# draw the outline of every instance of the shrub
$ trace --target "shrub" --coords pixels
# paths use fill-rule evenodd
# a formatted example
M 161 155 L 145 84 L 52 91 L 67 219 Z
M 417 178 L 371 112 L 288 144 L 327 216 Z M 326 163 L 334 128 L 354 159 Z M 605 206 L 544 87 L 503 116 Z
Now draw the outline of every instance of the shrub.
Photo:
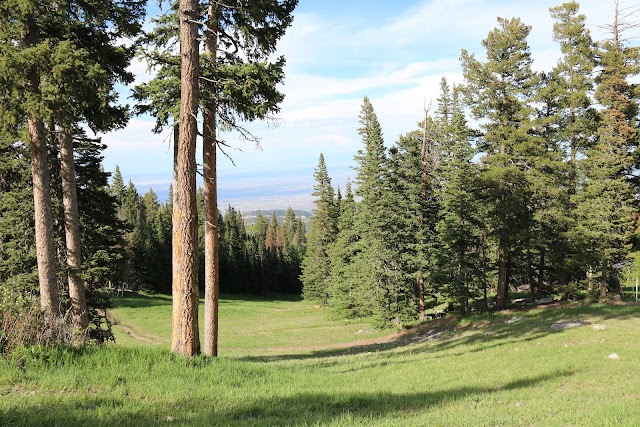
M 20 348 L 36 346 L 46 349 L 59 344 L 73 344 L 75 339 L 74 329 L 67 318 L 53 318 L 42 310 L 37 299 L 32 295 L 23 293 L 0 286 L 0 354 L 8 355 Z

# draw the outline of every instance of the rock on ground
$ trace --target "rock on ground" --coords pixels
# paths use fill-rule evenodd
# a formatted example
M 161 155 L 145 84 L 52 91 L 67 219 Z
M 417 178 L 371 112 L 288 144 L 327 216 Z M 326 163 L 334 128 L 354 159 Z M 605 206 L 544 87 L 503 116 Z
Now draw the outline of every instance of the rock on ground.
M 584 325 L 584 323 L 580 322 L 565 322 L 561 323 L 556 323 L 551 325 L 551 329 L 567 329 L 572 328 L 579 327 Z

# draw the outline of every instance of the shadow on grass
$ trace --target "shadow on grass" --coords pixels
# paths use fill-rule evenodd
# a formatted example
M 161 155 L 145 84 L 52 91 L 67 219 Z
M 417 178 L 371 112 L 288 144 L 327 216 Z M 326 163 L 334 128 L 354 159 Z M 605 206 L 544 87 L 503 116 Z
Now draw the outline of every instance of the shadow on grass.
M 187 399 L 173 400 L 170 395 L 158 402 L 146 400 L 133 402 L 124 396 L 102 398 L 98 397 L 84 397 L 73 402 L 64 402 L 72 397 L 62 395 L 42 403 L 28 403 L 10 410 L 3 409 L 0 413 L 0 419 L 9 425 L 20 426 L 42 425 L 55 426 L 118 426 L 122 425 L 153 426 L 168 423 L 172 425 L 261 426 L 287 425 L 294 426 L 322 425 L 341 420 L 347 424 L 367 424 L 383 419 L 390 421 L 406 419 L 425 411 L 463 399 L 472 398 L 477 401 L 490 399 L 492 394 L 536 387 L 546 382 L 553 381 L 574 375 L 575 371 L 563 370 L 532 377 L 524 378 L 491 387 L 462 387 L 433 391 L 418 391 L 414 393 L 390 393 L 386 392 L 356 393 L 298 393 L 278 395 L 266 398 L 250 397 L 235 405 L 220 404 L 220 397 L 209 395 Z
M 171 295 L 155 294 L 147 294 L 135 292 L 127 292 L 123 297 L 112 296 L 113 308 L 146 308 L 158 306 L 165 306 L 172 307 Z
M 172 306 L 171 295 L 163 294 L 150 294 L 135 292 L 126 292 L 123 297 L 113 296 L 112 300 L 115 308 L 147 308 L 157 306 Z M 231 305 L 241 302 L 297 302 L 302 301 L 301 295 L 278 293 L 261 295 L 241 294 L 233 294 L 225 293 L 220 295 L 220 306 Z M 201 305 L 203 303 L 202 299 L 204 295 L 201 295 Z
M 517 311 L 513 312 L 509 311 L 477 316 L 462 320 L 454 319 L 445 326 L 430 328 L 430 322 L 425 323 L 412 330 L 392 337 L 388 342 L 354 345 L 346 347 L 318 350 L 306 353 L 246 357 L 241 360 L 260 362 L 287 360 L 320 359 L 334 357 L 383 352 L 393 350 L 409 351 L 416 348 L 415 344 L 430 342 L 430 347 L 419 347 L 419 351 L 430 352 L 433 356 L 450 357 L 461 353 L 450 353 L 457 348 L 464 349 L 462 353 L 471 353 L 484 351 L 504 346 L 533 341 L 554 334 L 562 334 L 567 331 L 563 329 L 553 329 L 550 325 L 560 322 L 583 322 L 587 324 L 594 319 L 605 322 L 612 319 L 620 320 L 637 317 L 640 313 L 640 305 L 618 305 L 594 304 L 583 306 L 562 306 L 526 312 Z M 396 356 L 402 353 L 396 351 L 392 354 Z
M 261 295 L 249 294 L 242 294 L 222 293 L 220 296 L 220 305 L 231 304 L 239 302 L 297 302 L 302 301 L 302 296 L 295 294 L 279 293 L 259 294 Z M 204 298 L 203 293 L 199 297 Z

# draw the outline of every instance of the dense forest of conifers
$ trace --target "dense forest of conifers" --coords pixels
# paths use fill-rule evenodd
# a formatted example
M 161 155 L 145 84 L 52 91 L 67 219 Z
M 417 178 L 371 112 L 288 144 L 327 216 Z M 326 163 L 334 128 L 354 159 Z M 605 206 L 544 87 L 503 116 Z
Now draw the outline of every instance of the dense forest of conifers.
M 162 204 L 151 189 L 141 197 L 131 180 L 127 186 L 117 167 L 109 185 L 109 173 L 103 171 L 101 166 L 103 145 L 98 139 L 89 139 L 80 132 L 74 137 L 77 184 L 80 213 L 84 267 L 83 278 L 87 285 L 90 319 L 100 323 L 104 318 L 97 312 L 109 306 L 110 288 L 122 285 L 129 289 L 171 293 L 171 199 Z M 220 243 L 219 254 L 221 290 L 225 292 L 246 292 L 262 294 L 274 292 L 300 293 L 300 264 L 305 249 L 305 225 L 291 209 L 287 209 L 283 221 L 278 222 L 275 216 L 269 217 L 258 215 L 254 225 L 246 226 L 241 214 L 230 206 L 218 221 Z M 38 288 L 38 275 L 36 263 L 31 179 L 28 172 L 28 152 L 23 143 L 5 137 L 0 139 L 0 256 L 0 282 L 3 290 L 36 293 Z M 54 232 L 58 267 L 58 286 L 62 291 L 63 305 L 68 297 L 65 270 L 65 236 L 60 177 L 60 157 L 52 138 L 48 155 L 51 172 L 51 186 L 53 190 Z M 198 193 L 199 235 L 202 236 L 203 201 L 201 188 Z M 203 261 L 200 249 L 201 277 Z
M 400 136 L 388 149 L 383 140 L 383 132 L 370 101 L 365 97 L 359 118 L 362 146 L 356 155 L 355 191 L 348 183 L 345 194 L 335 193 L 322 155 L 315 174 L 315 216 L 310 225 L 302 275 L 304 296 L 324 303 L 342 317 L 374 316 L 381 325 L 404 322 L 424 315 L 425 305 L 435 301 L 450 301 L 460 312 L 506 307 L 510 291 L 519 290 L 537 298 L 548 295 L 606 297 L 609 292 L 619 293 L 622 276 L 628 272 L 630 252 L 638 245 L 638 114 L 639 90 L 635 82 L 640 70 L 639 49 L 630 45 L 627 31 L 637 26 L 629 14 L 616 6 L 615 23 L 606 27 L 607 39 L 594 43 L 575 1 L 550 9 L 554 21 L 553 36 L 562 54 L 553 70 L 534 72 L 527 38 L 531 28 L 518 19 L 498 19 L 498 25 L 482 43 L 487 55 L 483 60 L 463 49 L 461 59 L 464 81 L 454 86 L 443 79 L 436 109 L 427 111 L 417 129 Z
M 220 212 L 218 221 L 219 245 L 220 289 L 224 292 L 242 292 L 265 294 L 273 292 L 300 293 L 301 285 L 299 280 L 301 259 L 304 255 L 305 241 L 305 226 L 301 219 L 296 217 L 291 207 L 286 211 L 282 221 L 278 221 L 275 214 L 269 217 L 258 214 L 255 223 L 247 226 L 240 212 L 229 206 L 224 213 Z M 109 190 L 115 199 L 117 210 L 117 218 L 125 224 L 124 238 L 126 251 L 122 276 L 116 279 L 118 283 L 123 282 L 132 289 L 144 289 L 167 293 L 171 292 L 172 277 L 171 248 L 171 225 L 172 203 L 171 196 L 166 203 L 161 203 L 152 189 L 141 197 L 132 182 L 126 186 L 117 166 Z M 202 187 L 197 192 L 198 218 L 200 287 L 202 292 L 204 280 L 203 204 Z

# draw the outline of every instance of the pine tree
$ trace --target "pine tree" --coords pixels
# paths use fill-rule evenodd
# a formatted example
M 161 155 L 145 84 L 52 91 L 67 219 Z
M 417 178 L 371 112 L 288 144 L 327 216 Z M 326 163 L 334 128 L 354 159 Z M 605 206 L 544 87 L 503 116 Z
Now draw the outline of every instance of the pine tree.
M 441 118 L 445 125 L 443 136 L 443 160 L 440 170 L 442 186 L 440 192 L 442 201 L 439 221 L 437 225 L 439 246 L 435 254 L 437 265 L 435 276 L 439 278 L 441 293 L 455 302 L 463 314 L 470 312 L 470 301 L 483 296 L 480 292 L 486 290 L 486 279 L 484 274 L 485 256 L 486 252 L 484 214 L 478 191 L 478 185 L 480 173 L 478 166 L 472 161 L 475 152 L 471 145 L 472 132 L 467 126 L 459 96 L 458 88 L 454 87 L 451 103 L 446 107 L 447 115 L 441 113 Z
M 175 162 L 173 213 L 173 320 L 171 348 L 172 352 L 188 356 L 200 354 L 200 342 L 198 328 L 198 305 L 199 301 L 198 280 L 198 251 L 196 189 L 196 162 L 195 155 L 197 132 L 197 117 L 199 101 L 199 34 L 197 22 L 199 18 L 199 4 L 197 0 L 179 0 L 180 36 L 180 83 L 179 135 L 176 145 L 177 155 Z
M 370 101 L 366 96 L 362 103 L 359 119 L 360 127 L 357 132 L 361 137 L 364 148 L 359 149 L 354 158 L 357 165 L 356 186 L 355 194 L 361 197 L 363 209 L 360 210 L 359 221 L 371 235 L 370 237 L 381 238 L 381 234 L 384 227 L 384 212 L 386 207 L 384 203 L 384 190 L 386 155 L 381 127 Z
M 117 96 L 113 90 L 115 82 L 128 82 L 133 78 L 127 69 L 134 47 L 115 46 L 118 39 L 137 34 L 144 6 L 142 1 L 98 1 L 91 4 L 63 2 L 18 2 L 11 0 L 0 5 L 0 14 L 14 18 L 3 22 L 2 56 L 10 60 L 3 62 L 5 79 L 2 83 L 8 90 L 1 107 L 9 127 L 20 127 L 22 118 L 26 117 L 32 151 L 32 169 L 42 307 L 54 314 L 59 315 L 59 300 L 55 286 L 55 268 L 53 264 L 50 184 L 48 175 L 45 121 L 51 134 L 56 126 L 60 134 L 63 194 L 67 248 L 66 253 L 72 309 L 72 321 L 84 331 L 88 326 L 82 280 L 80 237 L 72 142 L 76 124 L 83 121 L 95 130 L 108 130 L 125 122 L 124 109 L 112 105 Z M 30 94 L 30 99 L 21 100 L 15 96 L 24 91 Z
M 316 182 L 313 193 L 315 206 L 309 232 L 307 236 L 308 241 L 306 254 L 302 266 L 302 274 L 300 278 L 303 284 L 303 294 L 306 299 L 317 301 L 323 304 L 327 304 L 329 297 L 329 288 L 327 282 L 331 272 L 330 268 L 329 247 L 335 239 L 337 232 L 337 222 L 334 190 L 332 185 L 322 153 L 319 158 L 319 162 L 314 174 Z
M 204 37 L 204 52 L 198 65 L 199 72 L 200 104 L 204 108 L 203 145 L 203 164 L 205 211 L 204 234 L 206 255 L 205 272 L 205 354 L 215 356 L 217 352 L 218 246 L 216 227 L 217 217 L 216 166 L 217 150 L 228 144 L 218 136 L 218 128 L 236 130 L 245 138 L 258 142 L 258 138 L 251 134 L 240 122 L 266 119 L 278 111 L 284 96 L 276 87 L 284 78 L 284 58 L 280 57 L 273 61 L 268 57 L 275 52 L 276 44 L 291 24 L 297 0 L 273 0 L 257 3 L 244 0 L 234 0 L 223 3 L 207 0 L 202 0 L 199 6 L 203 13 L 192 20 L 204 24 L 200 30 Z M 178 87 L 179 75 L 176 69 L 181 60 L 171 50 L 176 37 L 177 16 L 173 11 L 155 20 L 156 27 L 147 40 L 154 49 L 146 51 L 145 55 L 151 65 L 160 67 L 158 77 L 136 89 L 135 96 L 145 103 L 138 106 L 139 112 L 152 112 L 157 118 L 156 130 L 161 130 L 171 119 L 176 117 L 176 100 L 184 95 Z
M 588 31 L 585 27 L 585 17 L 578 14 L 579 8 L 577 3 L 571 2 L 550 9 L 552 17 L 556 20 L 554 27 L 554 39 L 559 43 L 563 56 L 551 72 L 541 74 L 541 83 L 534 97 L 536 114 L 535 127 L 532 133 L 544 148 L 544 152 L 536 158 L 530 176 L 532 195 L 533 218 L 528 247 L 526 249 L 526 268 L 521 282 L 529 284 L 533 298 L 540 297 L 545 288 L 550 291 L 549 284 L 560 283 L 565 286 L 580 276 L 582 257 L 579 253 L 576 239 L 570 238 L 570 232 L 575 226 L 575 212 L 568 198 L 577 190 L 577 159 L 584 157 L 585 151 L 593 141 L 596 114 L 592 104 L 594 58 L 593 45 Z
M 530 193 L 527 171 L 533 167 L 533 159 L 540 154 L 542 148 L 530 134 L 532 123 L 530 119 L 532 111 L 528 103 L 539 80 L 531 68 L 532 59 L 526 39 L 531 30 L 518 19 L 498 18 L 499 28 L 493 29 L 482 43 L 486 50 L 487 62 L 481 63 L 464 49 L 461 58 L 466 85 L 465 93 L 474 118 L 483 120 L 482 127 L 484 134 L 480 140 L 479 149 L 484 155 L 482 159 L 483 167 L 481 176 L 485 189 L 483 196 L 488 207 L 488 213 L 492 235 L 497 247 L 498 278 L 496 308 L 501 309 L 507 302 L 511 270 L 522 250 L 531 219 L 531 210 L 528 204 Z
M 406 309 L 413 316 L 417 313 L 424 318 L 425 295 L 434 290 L 431 278 L 434 235 L 434 229 L 437 216 L 437 196 L 435 192 L 435 176 L 432 163 L 423 155 L 424 140 L 419 131 L 413 131 L 401 136 L 391 148 L 386 168 L 386 191 L 389 202 L 385 209 L 387 221 L 384 238 L 395 253 L 394 257 L 398 258 L 404 276 L 403 285 L 412 289 L 412 295 L 406 302 Z
M 592 143 L 596 116 L 591 99 L 594 84 L 592 75 L 596 65 L 595 60 L 594 44 L 586 27 L 584 15 L 579 14 L 579 3 L 572 1 L 550 9 L 551 15 L 556 21 L 553 32 L 555 41 L 559 43 L 563 57 L 554 69 L 552 74 L 560 78 L 554 80 L 559 86 L 556 90 L 560 92 L 556 125 L 559 133 L 558 137 L 568 148 L 573 189 L 575 193 L 576 163 L 578 157 L 583 155 Z
M 53 119 L 59 134 L 62 193 L 65 221 L 66 262 L 73 323 L 82 330 L 88 330 L 88 321 L 84 285 L 81 280 L 82 270 L 82 254 L 73 153 L 73 135 L 78 122 L 84 122 L 93 130 L 108 131 L 124 125 L 127 119 L 126 107 L 115 105 L 117 98 L 114 89 L 116 83 L 131 83 L 134 77 L 127 69 L 134 53 L 134 47 L 124 48 L 117 43 L 118 38 L 136 36 L 140 30 L 144 7 L 144 1 L 103 1 L 93 6 L 69 6 L 81 9 L 83 13 L 61 13 L 58 8 L 53 15 L 61 15 L 58 22 L 61 33 L 56 35 L 57 64 L 52 68 L 49 77 L 52 82 L 74 81 L 73 85 L 54 84 L 48 89 L 55 98 L 52 108 Z
M 61 316 L 59 292 L 56 281 L 56 268 L 53 227 L 52 201 L 44 122 L 51 114 L 51 108 L 46 102 L 46 95 L 42 82 L 47 80 L 38 64 L 47 64 L 52 54 L 51 45 L 46 38 L 46 33 L 48 21 L 47 4 L 33 1 L 26 2 L 8 1 L 0 3 L 0 16 L 13 18 L 3 19 L 0 46 L 0 56 L 4 58 L 1 71 L 2 79 L 0 83 L 6 95 L 1 98 L 0 113 L 3 128 L 9 130 L 15 137 L 19 127 L 23 126 L 22 119 L 26 117 L 31 158 L 32 184 L 34 203 L 35 232 L 41 308 L 54 317 Z
M 29 164 L 29 154 L 28 147 L 25 143 L 16 140 L 9 135 L 0 133 L 0 283 L 5 287 L 26 293 L 35 293 L 38 288 L 38 273 L 36 267 L 36 254 L 33 236 L 33 202 Z
M 108 185 L 108 174 L 102 168 L 102 152 L 106 147 L 99 139 L 86 137 L 83 133 L 74 138 L 75 164 L 80 225 L 83 230 L 81 244 L 83 251 L 83 260 L 82 279 L 86 286 L 87 313 L 90 324 L 89 337 L 93 340 L 100 342 L 114 339 L 106 312 L 111 306 L 109 292 L 104 285 L 109 282 L 117 283 L 122 280 L 125 270 L 125 256 L 123 232 L 124 225 L 117 217 L 115 199 L 110 193 Z
M 397 202 L 398 195 L 394 187 L 399 182 L 390 175 L 388 161 L 380 124 L 369 99 L 365 97 L 363 101 L 359 121 L 361 125 L 358 131 L 362 138 L 363 148 L 358 151 L 355 157 L 357 174 L 355 195 L 362 197 L 356 208 L 355 230 L 360 237 L 359 244 L 361 249 L 353 259 L 354 275 L 358 279 L 362 295 L 368 294 L 375 306 L 375 315 L 378 325 L 399 324 L 407 318 L 407 308 L 411 306 L 409 302 L 413 294 L 413 285 L 408 287 L 403 272 L 399 247 L 390 228 L 392 223 L 387 216 L 388 212 Z M 415 310 L 408 309 L 409 316 L 415 316 Z
M 341 201 L 340 216 L 338 222 L 338 232 L 335 242 L 330 246 L 331 274 L 329 281 L 330 308 L 337 317 L 356 318 L 372 316 L 375 312 L 375 303 L 368 292 L 368 288 L 362 284 L 357 274 L 356 263 L 356 255 L 361 251 L 360 238 L 355 229 L 356 211 L 356 204 L 352 190 L 351 184 L 348 180 L 345 189 L 345 194 Z
M 282 282 L 283 282 L 282 291 L 295 293 L 299 294 L 301 290 L 299 278 L 301 272 L 300 265 L 304 255 L 304 246 L 299 237 L 304 231 L 300 228 L 301 222 L 297 221 L 294 210 L 290 206 L 286 211 L 281 227 L 282 243 L 281 250 L 284 276 Z
M 634 161 L 633 154 L 638 144 L 638 135 L 636 119 L 638 113 L 637 96 L 634 87 L 627 80 L 638 73 L 640 62 L 636 48 L 628 46 L 624 31 L 631 24 L 616 0 L 614 23 L 608 27 L 612 36 L 602 44 L 599 54 L 600 73 L 597 78 L 596 98 L 602 107 L 596 143 L 587 150 L 587 159 L 583 161 L 584 175 L 580 190 L 575 197 L 577 206 L 578 226 L 576 231 L 582 235 L 588 249 L 585 255 L 593 269 L 600 272 L 599 297 L 606 298 L 608 283 L 616 280 L 615 264 L 623 262 L 630 248 L 630 238 L 634 229 L 632 217 L 636 204 L 633 188 L 628 177 L 633 176 Z
M 123 209 L 125 197 L 125 188 L 124 179 L 121 173 L 120 169 L 118 165 L 116 165 L 111 182 L 110 187 L 110 194 L 115 198 L 118 209 L 118 218 L 123 221 L 125 218 Z
M 87 312 L 90 324 L 89 337 L 98 342 L 114 339 L 105 312 L 110 306 L 109 296 L 104 287 L 105 283 L 119 281 L 124 271 L 124 244 L 121 233 L 123 225 L 116 217 L 114 200 L 107 190 L 107 175 L 101 168 L 101 151 L 106 147 L 97 139 L 90 139 L 81 134 L 74 136 L 80 227 L 84 230 L 81 243 L 84 261 L 81 279 L 86 286 Z M 1 193 L 0 202 L 0 283 L 20 292 L 30 293 L 37 289 L 37 270 L 33 231 L 33 207 L 28 203 L 31 186 L 28 168 L 19 167 L 29 163 L 28 152 L 22 143 L 5 138 L 0 145 L 0 156 L 2 160 L 0 170 Z M 59 159 L 52 157 L 52 183 L 55 188 L 60 189 Z M 61 275 L 57 286 L 61 289 L 62 308 L 66 310 L 69 305 L 66 282 Z M 60 234 L 64 235 L 63 226 L 64 218 L 60 209 L 56 209 L 55 223 Z M 55 239 L 57 253 L 64 254 L 64 239 Z M 60 206 L 61 192 L 57 190 L 54 200 L 54 206 Z

